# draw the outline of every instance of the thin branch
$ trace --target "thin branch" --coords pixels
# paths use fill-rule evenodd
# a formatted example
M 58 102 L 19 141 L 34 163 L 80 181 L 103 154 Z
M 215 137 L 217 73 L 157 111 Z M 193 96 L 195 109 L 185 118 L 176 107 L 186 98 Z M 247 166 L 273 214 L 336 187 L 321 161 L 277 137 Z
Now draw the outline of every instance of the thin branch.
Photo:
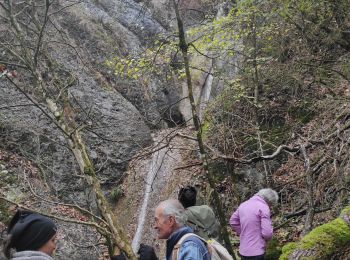
M 69 136 L 69 133 L 68 133 L 57 123 L 55 119 L 42 108 L 40 104 L 31 97 L 30 96 L 27 92 L 22 89 L 18 84 L 13 81 L 10 77 L 6 76 L 6 77 L 16 88 L 18 90 L 31 102 L 47 117 L 59 128 L 62 132 L 63 133 L 67 136 Z
M 215 59 L 221 57 L 221 56 L 220 54 L 214 57 L 211 57 L 198 50 L 194 44 L 192 43 L 188 45 L 191 46 L 192 46 L 196 52 L 205 57 L 209 59 Z
M 29 69 L 28 68 L 27 66 L 16 63 L 9 62 L 1 60 L 0 59 L 0 64 L 4 64 L 5 65 L 17 67 L 25 69 Z
M 290 213 L 284 216 L 284 219 L 288 219 L 299 216 L 305 215 L 307 213 L 307 209 L 303 209 L 301 210 L 300 210 L 296 212 Z M 333 207 L 334 206 L 330 206 L 328 207 L 317 209 L 314 210 L 314 213 L 320 213 L 331 210 Z
M 77 2 L 75 2 L 73 3 L 63 7 L 62 8 L 58 10 L 48 14 L 48 16 L 51 16 L 61 12 L 64 10 L 73 6 L 81 3 L 85 1 L 81 0 Z
M 50 204 L 59 205 L 77 209 L 77 210 L 90 216 L 93 218 L 98 220 L 106 225 L 108 225 L 107 222 L 102 219 L 89 211 L 83 208 L 78 205 L 74 204 L 69 204 L 53 201 L 46 199 L 43 197 L 39 195 L 34 191 L 32 186 L 28 179 L 28 178 L 25 177 L 26 180 L 31 192 L 34 196 L 42 201 L 46 202 Z
M 36 106 L 33 104 L 17 104 L 19 105 L 14 105 L 4 106 L 0 107 L 0 110 L 7 109 L 15 108 L 20 107 L 21 107 Z
M 174 170 L 178 170 L 185 169 L 201 165 L 203 165 L 203 162 L 199 161 L 201 162 L 198 162 L 182 166 L 174 168 Z
M 16 206 L 19 208 L 37 213 L 42 214 L 40 215 L 46 216 L 50 218 L 55 219 L 66 222 L 71 223 L 82 225 L 92 226 L 96 228 L 100 233 L 105 235 L 107 234 L 111 234 L 109 231 L 104 228 L 100 226 L 95 222 L 91 222 L 83 221 L 72 219 L 60 217 L 55 215 L 43 212 L 30 208 L 27 207 L 23 205 L 8 199 L 2 196 L 0 196 L 0 200 L 4 200 L 6 202 Z
M 39 34 L 37 42 L 36 47 L 33 58 L 34 58 L 34 64 L 35 68 L 37 67 L 39 52 L 42 44 L 42 40 L 44 35 L 44 31 L 47 24 L 48 18 L 48 13 L 50 5 L 50 4 L 49 0 L 46 0 L 45 3 L 45 10 L 44 19 L 43 23 L 39 32 Z

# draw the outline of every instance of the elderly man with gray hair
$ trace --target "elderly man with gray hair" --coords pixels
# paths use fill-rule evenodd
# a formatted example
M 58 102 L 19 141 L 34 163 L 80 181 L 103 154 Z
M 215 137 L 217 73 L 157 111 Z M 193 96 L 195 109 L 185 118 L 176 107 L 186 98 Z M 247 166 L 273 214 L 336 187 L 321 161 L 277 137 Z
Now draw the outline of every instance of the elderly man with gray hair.
M 185 209 L 179 201 L 174 199 L 170 199 L 162 202 L 158 205 L 155 211 L 155 223 L 154 227 L 157 232 L 158 239 L 167 239 L 166 244 L 166 260 L 186 260 L 190 259 L 197 260 L 210 260 L 210 256 L 206 246 L 200 239 L 192 235 L 185 235 L 193 233 L 192 229 L 186 226 L 185 225 Z M 184 240 L 179 244 L 180 239 L 185 236 Z M 142 259 L 142 254 L 140 254 L 140 259 Z
M 278 203 L 278 196 L 277 192 L 268 188 L 266 189 L 262 189 L 248 200 L 239 205 L 238 209 L 231 216 L 229 223 L 231 227 L 240 237 L 239 253 L 242 260 L 264 260 L 266 241 L 271 239 L 273 234 L 273 229 L 270 217 L 270 207 Z

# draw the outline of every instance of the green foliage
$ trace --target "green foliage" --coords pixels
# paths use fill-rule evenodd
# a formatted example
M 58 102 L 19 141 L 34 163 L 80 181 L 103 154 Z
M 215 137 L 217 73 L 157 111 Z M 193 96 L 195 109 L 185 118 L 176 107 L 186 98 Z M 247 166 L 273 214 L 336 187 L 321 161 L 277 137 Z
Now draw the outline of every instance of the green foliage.
M 282 250 L 282 254 L 279 259 L 282 260 L 286 260 L 288 259 L 288 255 L 290 255 L 293 250 L 295 250 L 297 247 L 297 243 L 293 242 L 292 242 L 290 243 L 289 243 L 284 246 L 283 246 Z
M 350 28 L 346 22 L 349 17 L 349 13 L 343 11 L 349 9 L 350 5 L 348 1 L 341 0 L 336 2 L 324 1 L 309 1 L 277 0 L 259 1 L 245 0 L 238 2 L 228 15 L 191 30 L 189 34 L 193 37 L 200 35 L 194 42 L 196 48 L 203 52 L 209 50 L 222 58 L 224 56 L 229 63 L 232 58 L 227 51 L 239 58 L 240 68 L 233 79 L 224 77 L 225 90 L 208 107 L 206 115 L 206 134 L 213 137 L 209 140 L 219 151 L 224 153 L 255 156 L 258 145 L 257 135 L 259 130 L 262 139 L 263 147 L 266 152 L 287 141 L 292 132 L 296 132 L 316 116 L 313 106 L 318 100 L 323 99 L 321 86 L 325 86 L 330 91 L 337 83 L 349 77 L 349 60 L 347 54 L 350 49 L 350 38 L 340 33 L 341 28 Z M 259 93 L 257 105 L 253 103 L 256 87 Z M 254 121 L 258 123 L 258 129 Z
M 258 134 L 261 138 L 262 148 L 266 153 L 275 149 L 278 145 L 288 142 L 288 138 L 313 119 L 316 113 L 312 105 L 325 96 L 321 94 L 323 86 L 330 91 L 339 82 L 349 77 L 350 73 L 349 60 L 350 41 L 349 34 L 343 33 L 349 30 L 349 16 L 350 2 L 345 0 L 336 1 L 316 0 L 299 1 L 295 0 L 269 0 L 265 1 L 239 0 L 226 16 L 214 18 L 210 16 L 199 25 L 187 28 L 187 39 L 189 43 L 189 55 L 191 66 L 192 81 L 196 83 L 212 63 L 212 73 L 215 79 L 219 79 L 224 85 L 222 93 L 215 98 L 206 111 L 203 129 L 203 133 L 212 146 L 222 153 L 245 157 L 260 155 Z M 154 75 L 161 76 L 168 80 L 175 76 L 181 81 L 185 76 L 182 59 L 178 57 L 178 39 L 171 35 L 160 35 L 156 41 L 140 53 L 114 58 L 107 62 L 118 77 L 138 80 L 147 83 L 149 77 Z M 235 73 L 226 73 L 230 70 L 238 64 Z
M 105 61 L 106 66 L 112 68 L 116 76 L 121 79 L 137 80 L 146 83 L 148 83 L 150 76 L 154 75 L 161 76 L 165 75 L 168 81 L 171 77 L 171 70 L 180 75 L 184 73 L 182 66 L 178 63 L 175 55 L 177 52 L 177 46 L 174 38 L 163 39 L 161 34 L 158 41 L 156 39 L 152 46 L 143 50 L 139 53 L 132 53 L 122 57 L 117 56 L 109 60 Z

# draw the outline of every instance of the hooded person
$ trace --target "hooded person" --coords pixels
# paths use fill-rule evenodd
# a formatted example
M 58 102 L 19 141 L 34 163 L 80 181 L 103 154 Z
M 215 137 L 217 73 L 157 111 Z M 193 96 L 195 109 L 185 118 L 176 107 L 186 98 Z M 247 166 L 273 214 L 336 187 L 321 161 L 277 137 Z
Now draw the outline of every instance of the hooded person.
M 51 256 L 54 252 L 56 248 L 56 238 L 57 228 L 54 222 L 50 219 L 39 214 L 23 210 L 18 210 L 11 220 L 8 226 L 7 231 L 8 236 L 7 236 L 4 247 L 4 253 L 7 258 L 13 260 L 52 260 Z
M 208 205 L 200 205 L 196 206 L 196 201 L 197 193 L 196 189 L 192 186 L 187 186 L 179 190 L 178 199 L 185 209 L 186 223 L 188 226 L 192 228 L 194 233 L 198 235 L 207 240 L 212 238 L 219 241 L 219 231 L 220 227 L 214 212 Z

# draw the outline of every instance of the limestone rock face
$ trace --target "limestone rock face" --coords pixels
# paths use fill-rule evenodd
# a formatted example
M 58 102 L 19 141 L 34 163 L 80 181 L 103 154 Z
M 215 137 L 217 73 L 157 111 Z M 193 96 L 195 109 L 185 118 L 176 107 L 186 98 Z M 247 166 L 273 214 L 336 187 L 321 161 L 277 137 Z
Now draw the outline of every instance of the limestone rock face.
M 102 180 L 102 184 L 108 185 L 118 179 L 125 169 L 128 159 L 141 147 L 149 143 L 151 139 L 149 127 L 152 121 L 159 120 L 160 116 L 159 110 L 169 102 L 169 98 L 163 95 L 161 82 L 154 83 L 152 98 L 146 100 L 139 85 L 133 83 L 118 81 L 104 65 L 104 61 L 114 55 L 121 55 L 139 50 L 140 46 L 150 37 L 164 29 L 152 16 L 150 11 L 141 4 L 133 1 L 105 0 L 94 1 L 88 0 L 67 8 L 62 9 L 68 2 L 60 0 L 52 10 L 63 10 L 51 17 L 56 26 L 48 26 L 47 30 L 50 34 L 52 42 L 49 55 L 54 61 L 77 78 L 78 83 L 69 88 L 69 97 L 74 109 L 75 122 L 87 124 L 91 126 L 82 133 L 91 157 Z M 4 80 L 0 80 L 0 100 L 1 108 L 0 123 L 1 131 L 0 138 L 2 147 L 20 153 L 36 162 L 51 178 L 52 186 L 63 199 L 74 200 L 82 198 L 85 190 L 78 176 L 74 177 L 78 172 L 74 160 L 60 131 L 44 116 L 42 112 Z M 19 75 L 25 79 L 26 74 Z
M 146 100 L 139 85 L 133 83 L 118 81 L 104 65 L 106 59 L 123 53 L 135 51 L 151 36 L 163 29 L 147 12 L 143 13 L 141 4 L 131 1 L 92 1 L 86 0 L 52 16 L 52 22 L 46 30 L 50 33 L 48 55 L 54 62 L 76 78 L 76 83 L 69 88 L 69 100 L 72 105 L 75 122 L 80 126 L 87 125 L 81 132 L 82 136 L 107 196 L 123 174 L 132 155 L 151 141 L 150 128 L 150 121 L 159 119 L 159 105 L 169 102 L 163 93 L 161 83 L 155 85 L 154 93 L 161 93 L 157 98 Z M 80 176 L 79 169 L 63 135 L 49 119 L 21 93 L 2 77 L 0 83 L 0 147 L 29 159 L 39 168 L 43 178 L 43 188 L 47 185 L 51 191 L 38 189 L 39 194 L 47 198 L 51 193 L 54 199 L 83 206 L 97 213 L 90 191 Z M 61 223 L 60 227 L 65 237 L 60 238 L 56 259 L 98 259 L 102 254 L 92 246 L 99 239 L 94 231 L 82 226 Z M 25 190 L 24 172 L 18 173 L 17 179 L 21 197 L 32 199 L 29 189 Z M 31 89 L 31 79 L 25 71 L 18 70 L 20 80 L 25 88 Z M 57 1 L 54 10 L 59 10 L 65 5 L 65 1 Z M 4 29 L 5 24 L 0 22 L 0 29 Z M 38 204 L 38 208 L 50 210 Z M 89 243 L 85 237 L 93 238 Z M 1 34 L 0 41 L 7 35 Z M 42 77 L 47 77 L 43 70 Z
M 170 12 L 168 7 L 162 10 L 155 10 L 155 5 L 147 5 L 143 2 L 128 0 L 98 0 L 100 1 L 87 0 L 80 4 L 68 9 L 64 14 L 59 15 L 58 19 L 61 25 L 78 46 L 82 47 L 86 51 L 86 55 L 94 71 L 99 72 L 98 77 L 110 86 L 116 90 L 136 107 L 144 118 L 144 120 L 150 127 L 161 128 L 167 125 L 161 119 L 169 120 L 170 116 L 169 111 L 165 112 L 169 104 L 173 103 L 179 99 L 179 91 L 172 85 L 156 78 L 151 79 L 147 86 L 141 86 L 139 83 L 113 76 L 112 70 L 104 66 L 104 62 L 108 59 L 118 56 L 124 57 L 125 55 L 137 53 L 146 47 L 148 41 L 157 34 L 166 31 L 167 24 L 164 19 L 157 18 L 157 14 L 163 16 L 163 12 Z M 178 115 L 178 106 L 176 105 L 171 108 L 171 114 Z

